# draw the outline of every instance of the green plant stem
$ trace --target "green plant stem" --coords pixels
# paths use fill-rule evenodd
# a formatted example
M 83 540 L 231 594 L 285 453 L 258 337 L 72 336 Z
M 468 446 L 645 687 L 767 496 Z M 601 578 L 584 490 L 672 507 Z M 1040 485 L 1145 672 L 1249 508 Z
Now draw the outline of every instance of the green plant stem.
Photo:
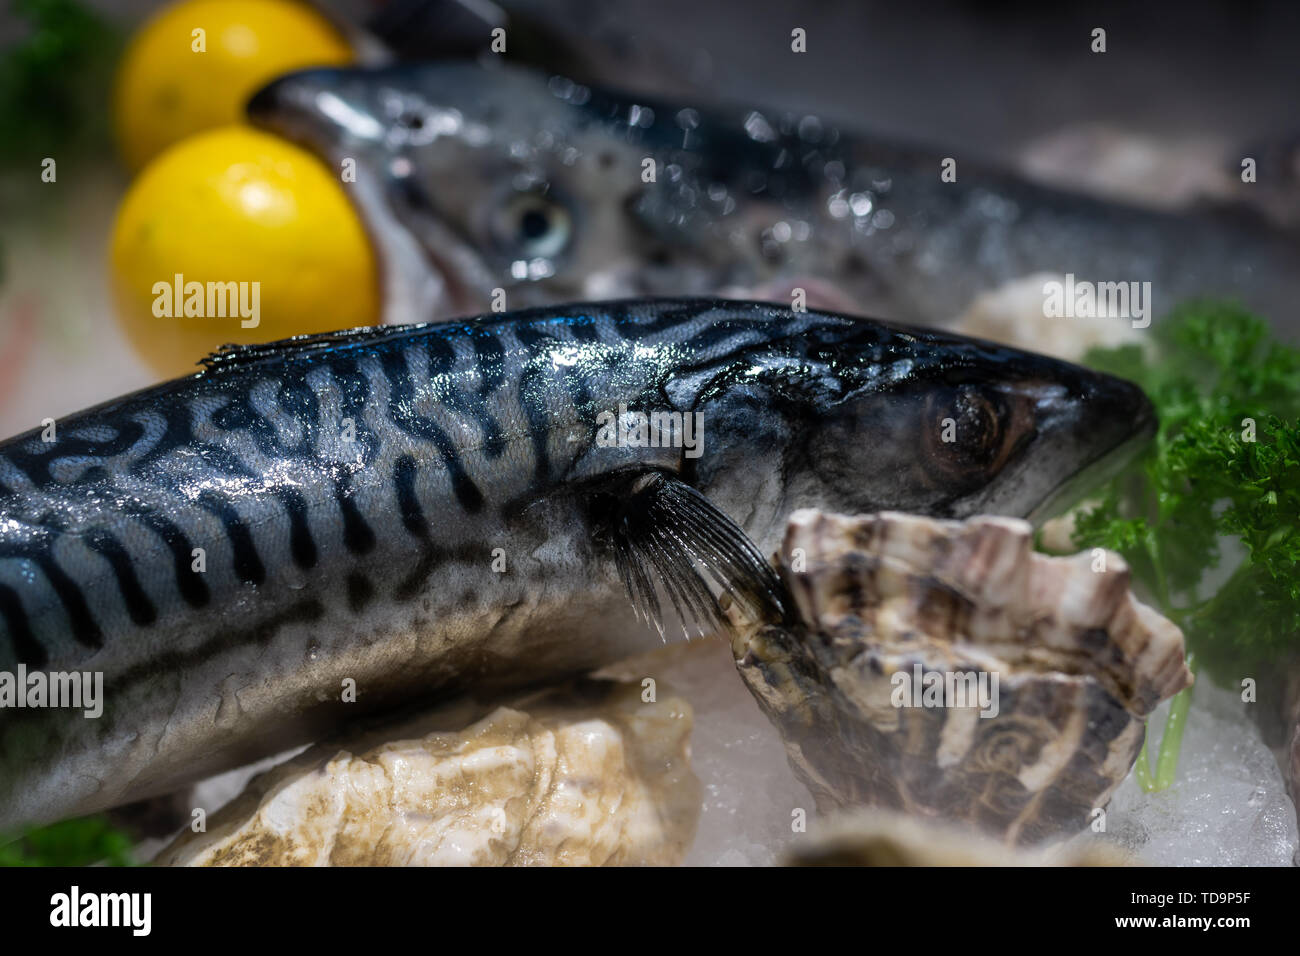
M 1171 603 L 1168 585 L 1161 555 L 1152 535 L 1148 535 L 1144 545 L 1154 573 L 1158 601 L 1163 608 L 1169 608 Z
M 1156 789 L 1151 773 L 1147 748 L 1147 739 L 1149 735 L 1149 726 L 1148 726 L 1142 747 L 1137 759 L 1134 769 L 1137 784 L 1143 792 L 1150 793 Z
M 1154 777 L 1150 767 L 1147 744 L 1150 738 L 1150 729 L 1148 725 L 1147 737 L 1139 754 L 1134 770 L 1138 785 L 1145 793 L 1158 792 L 1169 788 L 1174 782 L 1188 713 L 1195 684 L 1179 692 L 1172 700 L 1160 740 Z M 1187 667 L 1195 676 L 1197 665 L 1196 656 L 1190 653 L 1187 657 Z
M 1173 698 L 1162 733 L 1157 755 L 1156 769 L 1153 775 L 1148 754 L 1148 744 L 1151 736 L 1149 723 L 1144 742 L 1134 767 L 1136 782 L 1142 791 L 1148 793 L 1162 791 L 1169 788 L 1174 782 L 1187 718 L 1195 684 L 1181 691 Z M 1194 676 L 1197 669 L 1197 662 L 1194 654 L 1187 654 L 1187 667 Z
M 1164 790 L 1171 786 L 1175 779 L 1183 735 L 1195 685 L 1194 684 L 1179 692 L 1173 699 L 1162 736 L 1157 761 L 1155 780 L 1156 790 Z M 1198 665 L 1194 654 L 1187 654 L 1187 667 L 1194 676 Z

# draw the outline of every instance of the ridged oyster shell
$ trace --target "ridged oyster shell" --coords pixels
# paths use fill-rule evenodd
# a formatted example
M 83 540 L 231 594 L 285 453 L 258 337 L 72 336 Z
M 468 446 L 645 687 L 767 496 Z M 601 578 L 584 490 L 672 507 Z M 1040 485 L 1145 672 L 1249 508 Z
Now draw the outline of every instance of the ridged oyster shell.
M 1031 524 L 1010 518 L 982 516 L 958 522 L 894 513 L 851 517 L 806 510 L 792 514 L 777 564 L 796 606 L 790 621 L 737 622 L 732 648 L 741 675 L 785 737 L 789 759 L 824 811 L 859 805 L 885 806 L 918 815 L 966 821 L 1011 843 L 1031 843 L 1083 829 L 1128 773 L 1142 745 L 1145 718 L 1157 704 L 1191 683 L 1179 628 L 1132 597 L 1127 567 L 1118 555 L 1087 553 L 1064 559 L 1033 552 Z M 974 690 L 983 679 L 989 707 L 971 697 L 961 706 L 960 690 Z M 939 693 L 923 692 L 913 707 L 908 694 L 934 680 L 944 683 Z
M 579 681 L 526 696 L 483 713 L 473 702 L 457 702 L 394 724 L 382 723 L 318 745 L 254 778 L 240 795 L 209 818 L 205 833 L 186 831 L 157 856 L 156 864 L 193 866 L 670 865 L 681 863 L 691 844 L 700 813 L 701 787 L 690 767 L 691 707 L 676 695 L 645 703 L 639 682 Z

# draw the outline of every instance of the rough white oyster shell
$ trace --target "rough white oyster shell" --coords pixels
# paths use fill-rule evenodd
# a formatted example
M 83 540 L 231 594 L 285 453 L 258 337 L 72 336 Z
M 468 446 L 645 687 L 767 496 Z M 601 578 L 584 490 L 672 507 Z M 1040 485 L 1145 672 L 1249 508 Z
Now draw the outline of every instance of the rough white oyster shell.
M 1132 597 L 1127 567 L 1117 554 L 1102 552 L 1059 558 L 1034 553 L 1029 523 L 1002 517 L 976 517 L 960 523 L 895 513 L 850 517 L 805 510 L 792 514 L 777 564 L 796 605 L 792 621 L 739 624 L 732 649 L 742 676 L 785 737 L 790 761 L 825 810 L 857 805 L 885 806 L 920 815 L 967 821 L 1012 843 L 1028 843 L 1082 829 L 1128 773 L 1142 744 L 1145 718 L 1159 702 L 1191 683 L 1179 628 Z
M 315 746 L 253 779 L 244 792 L 208 819 L 206 833 L 183 832 L 154 862 L 171 865 L 667 865 L 680 863 L 692 842 L 700 810 L 701 788 L 690 768 L 688 743 L 693 719 L 689 705 L 674 696 L 643 703 L 639 685 L 590 680 L 500 707 L 466 726 L 463 706 Z

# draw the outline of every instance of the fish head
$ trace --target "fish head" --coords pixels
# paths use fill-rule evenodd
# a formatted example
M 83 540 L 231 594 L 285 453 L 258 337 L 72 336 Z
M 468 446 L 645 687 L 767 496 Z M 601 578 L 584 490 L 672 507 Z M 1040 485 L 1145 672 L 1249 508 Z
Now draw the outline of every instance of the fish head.
M 388 256 L 389 264 L 433 272 L 441 286 L 434 310 L 445 314 L 484 311 L 501 306 L 492 300 L 492 289 L 506 289 L 508 308 L 642 291 L 624 280 L 643 263 L 656 261 L 649 238 L 627 228 L 627 207 L 642 191 L 640 151 L 632 141 L 608 138 L 576 85 L 509 66 L 488 70 L 474 64 L 453 62 L 372 69 L 317 69 L 291 74 L 262 89 L 248 104 L 253 123 L 308 147 L 337 166 L 351 159 L 355 165 L 354 199 L 377 242 L 397 225 L 419 252 Z
M 821 204 L 824 178 L 792 159 L 800 153 L 754 111 L 717 114 L 634 95 L 611 92 L 509 64 L 450 61 L 354 69 L 314 69 L 286 75 L 256 93 L 246 109 L 253 124 L 307 146 L 337 169 L 351 161 L 354 176 L 346 184 L 385 262 L 386 320 L 392 322 L 563 302 L 649 295 L 716 295 L 722 289 L 746 290 L 746 297 L 791 303 L 795 287 L 811 307 L 850 308 L 833 278 L 803 265 L 832 259 L 800 212 Z M 789 251 L 798 247 L 804 260 L 789 262 Z
M 714 365 L 696 400 L 707 451 L 693 467 L 698 487 L 740 513 L 755 516 L 756 527 L 778 527 L 790 509 L 809 506 L 852 514 L 892 510 L 955 518 L 987 513 L 1042 519 L 1069 505 L 1133 457 L 1155 430 L 1155 412 L 1143 392 L 1131 383 L 1063 361 L 973 339 L 847 317 L 811 314 L 797 332 L 726 358 L 723 370 Z

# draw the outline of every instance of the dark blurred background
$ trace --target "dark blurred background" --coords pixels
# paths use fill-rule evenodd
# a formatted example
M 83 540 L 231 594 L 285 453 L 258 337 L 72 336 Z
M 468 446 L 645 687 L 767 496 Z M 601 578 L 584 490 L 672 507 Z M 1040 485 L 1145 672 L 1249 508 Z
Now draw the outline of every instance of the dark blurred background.
M 1280 138 L 1300 127 L 1296 109 L 1300 80 L 1300 3 L 1257 0 L 1175 3 L 1061 5 L 1035 2 L 894 2 L 871 0 L 500 0 L 504 12 L 542 24 L 587 57 L 604 79 L 666 91 L 707 91 L 717 96 L 824 114 L 876 131 L 928 142 L 954 142 L 996 157 L 1012 158 L 1025 142 L 1067 125 L 1101 121 L 1169 137 L 1211 134 L 1229 141 Z M 156 0 L 86 0 L 86 4 L 128 28 L 162 4 Z M 344 17 L 368 18 L 386 5 L 378 0 L 320 0 L 319 6 Z M 793 63 L 787 55 L 790 29 L 796 25 L 808 30 L 808 55 Z M 18 24 L 8 0 L 0 17 L 0 45 L 12 39 Z M 1108 53 L 1094 56 L 1088 48 L 1093 27 L 1106 28 Z

